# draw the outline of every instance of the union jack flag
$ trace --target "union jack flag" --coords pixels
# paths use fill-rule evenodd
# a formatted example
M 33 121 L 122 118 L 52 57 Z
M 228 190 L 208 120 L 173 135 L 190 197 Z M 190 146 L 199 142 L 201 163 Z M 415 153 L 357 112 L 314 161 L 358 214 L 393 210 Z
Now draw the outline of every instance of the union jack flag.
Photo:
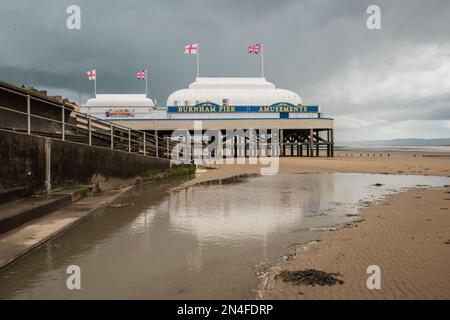
M 142 70 L 144 71 L 138 72 L 136 74 L 137 79 L 146 80 L 147 78 L 147 69 Z
M 248 46 L 248 53 L 253 54 L 259 54 L 262 50 L 262 45 L 260 44 L 253 44 Z

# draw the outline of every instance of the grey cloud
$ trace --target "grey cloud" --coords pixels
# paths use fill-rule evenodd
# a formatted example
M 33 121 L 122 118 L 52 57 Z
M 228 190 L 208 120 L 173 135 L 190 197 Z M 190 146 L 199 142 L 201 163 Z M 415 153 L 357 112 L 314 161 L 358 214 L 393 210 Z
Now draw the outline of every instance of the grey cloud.
M 321 95 L 329 78 L 338 79 L 358 62 L 365 70 L 386 60 L 390 53 L 405 47 L 412 47 L 427 44 L 450 45 L 450 2 L 445 0 L 361 1 L 350 0 L 332 1 L 295 0 L 277 1 L 204 0 L 192 1 L 105 1 L 69 0 L 57 1 L 7 0 L 0 3 L 0 78 L 20 85 L 24 83 L 70 92 L 77 97 L 80 90 L 85 98 L 92 93 L 92 83 L 86 79 L 85 71 L 94 66 L 98 73 L 98 92 L 143 93 L 143 84 L 134 78 L 135 72 L 146 66 L 150 71 L 149 85 L 153 97 L 163 104 L 171 91 L 187 86 L 195 77 L 195 57 L 183 55 L 183 46 L 192 40 L 200 43 L 201 71 L 204 76 L 259 76 L 259 58 L 246 54 L 246 46 L 255 41 L 264 43 L 266 77 L 279 86 L 298 92 L 306 103 L 321 104 Z M 376 115 L 392 122 L 404 119 L 450 119 L 448 112 L 449 95 L 444 95 L 418 101 L 405 101 L 394 98 L 383 103 Z M 326 106 L 328 114 L 337 115 L 372 117 L 374 105 L 351 105 L 340 101 Z M 79 32 L 65 29 L 66 7 L 74 2 L 82 9 L 82 28 Z M 369 4 L 379 4 L 382 11 L 382 30 L 370 31 L 365 27 L 366 9 Z M 398 110 L 407 108 L 407 115 Z

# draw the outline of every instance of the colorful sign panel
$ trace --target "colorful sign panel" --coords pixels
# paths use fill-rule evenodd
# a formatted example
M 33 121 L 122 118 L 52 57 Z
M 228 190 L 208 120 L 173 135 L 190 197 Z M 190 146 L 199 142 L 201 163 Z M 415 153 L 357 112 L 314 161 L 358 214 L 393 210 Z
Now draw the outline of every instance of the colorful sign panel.
M 105 111 L 105 116 L 108 118 L 127 118 L 134 117 L 134 111 L 135 110 L 131 111 L 128 109 L 120 108 L 122 109 L 118 109 L 112 110 L 114 109 L 109 109 Z
M 171 113 L 238 113 L 242 112 L 263 113 L 278 113 L 282 112 L 293 113 L 318 113 L 318 106 L 312 106 L 294 105 L 289 103 L 283 102 L 273 104 L 269 106 L 235 106 L 223 105 L 221 106 L 217 104 L 209 102 L 203 102 L 205 103 L 200 103 L 194 106 L 168 106 L 168 112 Z

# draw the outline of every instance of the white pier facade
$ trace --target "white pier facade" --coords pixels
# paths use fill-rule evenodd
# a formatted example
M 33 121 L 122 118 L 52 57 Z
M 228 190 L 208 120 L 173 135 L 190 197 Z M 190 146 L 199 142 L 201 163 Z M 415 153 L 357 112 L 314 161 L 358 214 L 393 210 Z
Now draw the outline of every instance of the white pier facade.
M 298 94 L 292 91 L 278 88 L 272 83 L 263 78 L 198 78 L 186 88 L 178 90 L 169 95 L 165 107 L 157 107 L 152 100 L 142 95 L 99 95 L 95 98 L 89 100 L 81 107 L 81 112 L 88 113 L 98 118 L 110 121 L 133 129 L 153 132 L 160 136 L 170 136 L 174 130 L 184 130 L 193 131 L 201 123 L 202 130 L 217 130 L 225 132 L 227 130 L 256 130 L 257 134 L 261 130 L 278 130 L 281 156 L 317 156 L 322 155 L 333 156 L 334 143 L 333 134 L 334 118 L 324 117 L 318 105 L 303 105 L 303 101 Z M 327 150 L 324 155 L 322 150 Z

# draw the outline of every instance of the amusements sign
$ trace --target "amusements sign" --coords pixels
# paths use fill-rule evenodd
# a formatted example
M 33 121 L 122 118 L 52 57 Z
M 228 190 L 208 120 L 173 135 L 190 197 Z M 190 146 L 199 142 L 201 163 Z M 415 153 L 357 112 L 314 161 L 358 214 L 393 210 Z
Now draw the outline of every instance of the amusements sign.
M 168 106 L 168 112 L 171 113 L 234 113 L 241 112 L 264 113 L 318 113 L 318 106 L 311 106 L 295 105 L 288 103 L 280 102 L 282 103 L 276 103 L 269 106 L 233 106 L 223 105 L 221 106 L 217 104 L 209 102 L 204 102 L 206 103 L 201 103 L 194 106 Z

